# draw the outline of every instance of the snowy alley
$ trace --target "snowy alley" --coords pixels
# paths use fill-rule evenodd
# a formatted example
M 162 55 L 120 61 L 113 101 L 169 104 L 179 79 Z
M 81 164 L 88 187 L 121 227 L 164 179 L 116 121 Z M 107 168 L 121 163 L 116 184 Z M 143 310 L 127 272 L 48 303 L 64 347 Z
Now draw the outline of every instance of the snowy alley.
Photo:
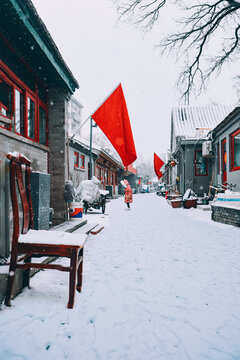
M 24 289 L 23 293 L 12 301 L 12 308 L 7 308 L 3 304 L 0 313 L 0 360 L 27 359 L 116 360 L 240 360 L 240 228 L 212 222 L 210 211 L 201 211 L 197 209 L 172 209 L 165 200 L 152 193 L 135 195 L 129 212 L 121 197 L 108 203 L 105 215 L 97 215 L 105 228 L 97 235 L 90 235 L 85 248 L 83 283 L 82 294 L 76 293 L 74 310 L 68 310 L 66 306 L 68 295 L 68 274 L 57 271 L 42 271 L 31 279 L 31 289 Z M 95 214 L 86 214 L 88 219 Z

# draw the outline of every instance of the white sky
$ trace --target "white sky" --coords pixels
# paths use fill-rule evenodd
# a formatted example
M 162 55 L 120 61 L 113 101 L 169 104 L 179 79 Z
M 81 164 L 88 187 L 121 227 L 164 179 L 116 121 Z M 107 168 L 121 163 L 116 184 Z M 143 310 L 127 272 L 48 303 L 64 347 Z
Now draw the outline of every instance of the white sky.
M 178 70 L 174 57 L 162 58 L 154 47 L 159 39 L 158 29 L 144 36 L 139 29 L 136 29 L 132 26 L 121 23 L 117 25 L 117 14 L 113 4 L 113 0 L 98 0 L 90 1 L 68 0 L 32 0 L 38 12 L 51 34 L 63 57 L 79 83 L 80 89 L 76 91 L 74 95 L 83 105 L 83 120 L 93 113 L 96 108 L 118 83 L 122 83 L 128 109 L 138 156 L 142 155 L 144 159 L 153 159 L 153 153 L 162 154 L 169 148 L 170 138 L 170 115 L 171 107 L 177 105 L 179 96 L 176 91 L 175 86 Z M 206 95 L 201 96 L 194 104 L 207 104 L 212 102 L 221 103 L 235 103 L 237 98 L 231 86 L 229 73 L 231 69 L 227 69 L 221 77 L 211 82 L 211 88 Z M 164 23 L 169 21 L 172 14 L 164 13 Z M 84 132 L 89 131 L 86 123 Z

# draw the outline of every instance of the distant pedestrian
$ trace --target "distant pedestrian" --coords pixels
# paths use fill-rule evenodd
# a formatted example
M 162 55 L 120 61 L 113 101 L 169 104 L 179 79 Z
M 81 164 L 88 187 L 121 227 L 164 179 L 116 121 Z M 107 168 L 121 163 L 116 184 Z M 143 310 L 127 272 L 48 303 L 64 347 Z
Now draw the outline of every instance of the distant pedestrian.
M 123 181 L 125 185 L 125 193 L 124 200 L 129 210 L 130 208 L 130 202 L 131 204 L 133 200 L 132 199 L 132 193 L 133 195 L 132 189 L 129 183 L 125 178 Z

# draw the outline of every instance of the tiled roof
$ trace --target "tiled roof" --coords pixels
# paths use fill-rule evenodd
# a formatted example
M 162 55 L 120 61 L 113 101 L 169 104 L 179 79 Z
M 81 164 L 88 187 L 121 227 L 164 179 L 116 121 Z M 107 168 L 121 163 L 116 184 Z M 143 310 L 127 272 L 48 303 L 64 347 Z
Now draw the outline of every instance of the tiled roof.
M 225 118 L 235 107 L 234 105 L 211 105 L 207 106 L 188 106 L 176 107 L 172 108 L 171 116 L 172 126 L 172 130 L 175 136 L 185 136 L 188 138 L 198 138 L 204 134 L 206 134 L 211 130 L 215 128 L 220 122 L 222 122 Z

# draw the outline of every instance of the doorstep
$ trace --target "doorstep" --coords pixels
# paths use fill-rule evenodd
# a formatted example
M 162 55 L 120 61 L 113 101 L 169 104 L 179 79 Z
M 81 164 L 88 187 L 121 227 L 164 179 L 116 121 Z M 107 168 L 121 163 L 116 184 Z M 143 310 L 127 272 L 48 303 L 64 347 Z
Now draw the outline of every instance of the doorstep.
M 197 209 L 204 211 L 211 211 L 211 206 L 209 205 L 197 205 Z
M 49 229 L 51 231 L 58 230 L 56 231 L 72 232 L 83 226 L 87 224 L 87 220 L 80 218 L 81 219 L 76 219 L 72 220 L 72 219 L 66 221 Z

